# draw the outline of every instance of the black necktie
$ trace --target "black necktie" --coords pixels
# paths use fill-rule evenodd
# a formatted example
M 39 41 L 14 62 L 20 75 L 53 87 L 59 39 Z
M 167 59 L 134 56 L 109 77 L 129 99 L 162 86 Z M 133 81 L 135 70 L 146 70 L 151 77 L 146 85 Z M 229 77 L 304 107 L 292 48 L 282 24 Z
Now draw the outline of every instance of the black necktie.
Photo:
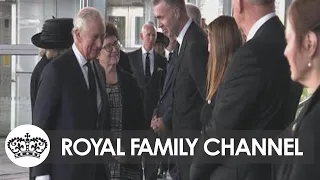
M 177 42 L 176 47 L 175 51 L 176 49 L 176 56 L 178 57 L 179 56 L 179 52 L 180 46 L 179 42 Z
M 89 86 L 89 90 L 90 98 L 93 109 L 93 115 L 95 115 L 95 117 L 91 117 L 96 121 L 97 120 L 97 116 L 98 112 L 97 107 L 97 91 L 95 77 L 93 70 L 92 64 L 91 64 L 89 60 L 86 64 L 86 65 L 88 69 L 88 76 Z
M 151 76 L 150 67 L 150 63 L 149 52 L 146 53 L 145 69 L 145 75 L 148 80 Z
M 169 65 L 172 59 L 172 54 L 174 53 L 170 52 L 169 55 L 168 59 L 168 63 Z

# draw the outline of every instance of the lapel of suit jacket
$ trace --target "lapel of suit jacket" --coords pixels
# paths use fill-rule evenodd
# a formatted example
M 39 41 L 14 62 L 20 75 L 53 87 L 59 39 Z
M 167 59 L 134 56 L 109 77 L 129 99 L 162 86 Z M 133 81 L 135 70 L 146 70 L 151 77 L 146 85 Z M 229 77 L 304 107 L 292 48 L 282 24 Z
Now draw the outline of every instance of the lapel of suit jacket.
M 100 112 L 98 113 L 101 113 L 105 107 L 103 106 L 105 106 L 107 101 L 106 100 L 105 86 L 106 83 L 104 82 L 103 73 L 102 73 L 97 61 L 98 60 L 94 60 L 93 63 L 95 70 L 97 74 L 98 87 L 99 87 L 101 99 L 101 105 L 102 107 Z
M 78 89 L 81 90 L 85 91 L 85 93 L 89 94 L 89 90 L 86 82 L 85 79 L 84 75 L 82 71 L 82 67 L 80 67 L 80 65 L 72 49 L 70 48 L 71 49 L 67 52 L 70 57 L 71 65 L 74 70 L 74 74 L 72 73 L 70 73 L 74 79 L 74 80 L 78 82 L 80 87 L 82 87 Z M 70 71 L 71 72 L 72 72 L 71 68 Z
M 157 78 L 159 72 L 157 72 L 161 70 L 157 68 L 161 68 L 159 66 L 159 61 L 158 61 L 160 54 L 159 54 L 153 50 L 153 54 L 154 58 L 153 56 L 154 62 L 154 69 L 150 79 L 149 80 L 146 84 L 147 87 L 156 76 Z
M 176 73 L 179 69 L 180 67 L 181 61 L 183 58 L 184 54 L 187 44 L 187 38 L 191 28 L 192 28 L 194 22 L 192 22 L 185 35 L 182 42 L 182 45 L 180 45 L 180 53 L 178 54 L 179 49 L 175 48 L 174 52 L 174 56 L 169 67 L 165 80 L 165 82 L 162 94 L 160 98 L 161 98 L 165 95 L 169 88 L 171 83 L 173 83 L 176 77 Z
M 299 114 L 292 128 L 293 134 L 295 136 L 299 130 L 303 121 L 309 114 L 309 113 L 314 106 L 318 103 L 320 103 L 319 101 L 320 99 L 320 87 L 318 87 L 316 91 L 313 94 L 307 101 L 303 108 Z
M 177 48 L 175 48 L 173 54 L 175 55 L 172 57 L 171 64 L 169 66 L 165 79 L 163 90 L 160 98 L 164 97 L 170 86 L 173 78 L 175 76 L 174 71 L 175 73 L 175 68 L 177 60 L 177 57 L 178 59 L 176 52 L 177 54 Z
M 135 51 L 133 55 L 133 59 L 131 60 L 130 61 L 133 68 L 134 73 L 137 81 L 139 83 L 140 87 L 145 87 L 146 85 L 144 74 L 144 71 L 142 61 L 142 49 L 140 48 L 139 50 Z

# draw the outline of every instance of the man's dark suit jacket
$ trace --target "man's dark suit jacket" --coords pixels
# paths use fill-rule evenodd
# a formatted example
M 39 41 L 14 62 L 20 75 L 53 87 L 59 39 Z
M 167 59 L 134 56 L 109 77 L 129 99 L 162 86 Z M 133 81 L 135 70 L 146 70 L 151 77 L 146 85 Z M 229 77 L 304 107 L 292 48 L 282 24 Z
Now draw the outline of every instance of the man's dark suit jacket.
M 37 95 L 39 84 L 40 79 L 42 72 L 44 68 L 50 61 L 45 55 L 41 58 L 41 59 L 37 64 L 34 69 L 31 76 L 30 88 L 31 106 L 32 111 L 33 111 L 35 102 Z
M 218 88 L 215 105 L 210 119 L 203 134 L 198 143 L 199 147 L 194 159 L 190 174 L 192 180 L 208 179 L 217 180 L 223 179 L 228 180 L 234 180 L 238 179 L 245 180 L 271 180 L 271 165 L 267 164 L 263 165 L 256 164 L 240 165 L 236 165 L 237 158 L 225 158 L 221 157 L 222 164 L 217 163 L 213 164 L 217 159 L 213 159 L 204 153 L 202 143 L 208 138 L 214 137 L 219 130 L 283 130 L 294 120 L 302 89 L 291 81 L 289 66 L 287 60 L 283 55 L 286 44 L 284 32 L 284 27 L 278 17 L 274 17 L 269 20 L 258 30 L 253 38 L 247 42 L 235 53 L 228 66 L 221 85 Z M 212 164 L 203 163 L 208 161 L 213 162 Z
M 180 130 L 194 130 L 200 132 L 201 128 L 200 113 L 205 100 L 205 92 L 206 70 L 207 63 L 208 57 L 208 43 L 207 38 L 205 34 L 201 28 L 194 22 L 192 22 L 185 34 L 182 44 L 180 46 L 180 52 L 178 56 L 174 61 L 177 61 L 176 74 L 174 81 L 173 90 L 173 96 L 174 101 L 173 108 L 173 133 L 177 132 Z
M 130 73 L 132 73 L 132 69 L 129 61 L 129 57 L 128 54 L 121 50 L 120 51 L 120 57 L 118 65 L 119 66 L 124 70 Z
M 310 180 L 316 180 L 320 179 L 320 159 L 318 154 L 316 154 L 320 152 L 320 142 L 319 129 L 320 123 L 319 119 L 320 115 L 320 87 L 314 92 L 312 96 L 304 106 L 298 117 L 292 125 L 288 127 L 284 133 L 284 137 L 299 138 L 299 150 L 304 153 L 302 157 L 295 158 L 285 159 L 278 173 L 277 180 L 303 180 L 301 179 Z
M 141 48 L 137 50 L 129 53 L 128 54 L 130 63 L 133 73 L 133 74 L 137 80 L 138 83 L 144 93 L 145 116 L 146 118 L 146 127 L 150 127 L 150 123 L 152 118 L 154 108 L 155 108 L 159 99 L 160 95 L 164 82 L 164 81 L 166 74 L 166 67 L 167 65 L 166 58 L 156 52 L 154 52 L 154 70 L 149 82 L 145 82 L 145 76 L 142 61 L 142 50 Z
M 173 91 L 172 130 L 173 136 L 176 137 L 198 138 L 199 137 L 202 126 L 200 119 L 200 113 L 205 100 L 206 69 L 208 57 L 208 44 L 207 37 L 203 30 L 194 22 L 192 22 L 186 32 L 180 47 L 180 52 L 177 58 L 172 60 L 177 62 L 176 70 L 176 75 L 174 76 Z M 185 159 L 178 160 L 178 168 L 180 179 L 185 180 L 189 179 L 189 171 L 192 158 L 187 158 Z
M 97 72 L 97 78 L 99 87 L 101 94 L 101 99 L 102 107 L 98 115 L 98 120 L 93 120 L 92 118 L 95 112 L 93 107 L 98 105 L 89 102 L 93 102 L 89 98 L 89 91 L 80 66 L 72 49 L 69 49 L 67 52 L 51 62 L 44 68 L 41 78 L 37 97 L 33 114 L 33 124 L 45 130 L 68 130 L 72 131 L 81 130 L 98 130 L 108 126 L 108 119 L 107 102 L 105 90 L 105 85 L 102 73 L 94 61 L 94 65 Z M 93 179 L 95 176 L 96 164 L 57 164 L 43 163 L 33 168 L 32 173 L 33 177 L 44 175 L 50 175 L 51 180 L 82 180 Z M 49 155 L 48 159 L 57 159 L 60 157 L 52 157 Z M 108 170 L 106 166 L 106 172 L 108 176 L 109 174 Z
M 177 55 L 177 48 L 175 48 L 172 59 L 173 59 L 167 67 L 167 71 L 163 88 L 156 108 L 154 109 L 153 116 L 157 115 L 155 116 L 161 117 L 163 122 L 165 126 L 168 130 L 172 130 L 172 117 L 173 97 L 173 90 L 172 86 L 176 75 L 175 67 L 177 66 L 176 60 L 174 60 Z

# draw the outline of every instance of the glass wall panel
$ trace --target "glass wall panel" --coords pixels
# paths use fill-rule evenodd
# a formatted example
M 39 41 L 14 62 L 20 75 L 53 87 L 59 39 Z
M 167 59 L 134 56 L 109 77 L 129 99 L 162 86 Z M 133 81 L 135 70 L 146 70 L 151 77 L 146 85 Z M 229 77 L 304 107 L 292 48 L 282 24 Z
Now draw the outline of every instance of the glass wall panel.
M 17 53 L 23 44 L 26 47 L 32 47 L 23 50 L 27 54 L 32 54 L 34 55 L 12 55 L 0 54 L 0 136 L 8 133 L 10 129 L 18 125 L 31 123 L 30 90 L 29 91 L 31 74 L 36 64 L 40 60 L 39 56 L 34 53 L 38 48 L 32 45 L 31 38 L 36 33 L 41 32 L 44 21 L 53 17 L 74 17 L 80 7 L 80 0 L 15 0 L 17 1 L 4 2 L 0 1 L 0 46 L 5 44 L 10 45 L 9 51 L 11 49 Z
M 12 100 L 15 101 L 16 107 L 16 123 L 15 121 L 16 126 L 18 126 L 24 124 L 31 124 L 31 110 L 30 91 L 30 87 L 31 73 L 17 73 L 16 76 L 16 97 Z

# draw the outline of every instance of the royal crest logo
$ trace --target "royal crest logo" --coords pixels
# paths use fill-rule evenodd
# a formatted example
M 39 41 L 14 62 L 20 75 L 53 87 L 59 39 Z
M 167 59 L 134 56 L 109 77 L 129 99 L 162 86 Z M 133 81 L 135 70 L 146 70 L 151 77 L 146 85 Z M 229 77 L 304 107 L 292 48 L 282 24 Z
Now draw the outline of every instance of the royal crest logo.
M 33 157 L 40 158 L 40 156 L 48 146 L 48 145 L 47 141 L 40 137 L 33 137 L 32 139 L 29 133 L 26 133 L 24 137 L 25 138 L 19 137 L 17 137 L 10 139 L 7 145 L 8 147 L 14 155 L 16 159 L 17 158 L 28 156 Z
M 19 166 L 24 167 L 33 167 L 38 165 L 42 163 L 48 157 L 50 150 L 50 141 L 46 133 L 40 128 L 36 126 L 32 125 L 22 125 L 13 129 L 8 135 L 5 142 L 5 150 L 8 157 L 12 162 Z

